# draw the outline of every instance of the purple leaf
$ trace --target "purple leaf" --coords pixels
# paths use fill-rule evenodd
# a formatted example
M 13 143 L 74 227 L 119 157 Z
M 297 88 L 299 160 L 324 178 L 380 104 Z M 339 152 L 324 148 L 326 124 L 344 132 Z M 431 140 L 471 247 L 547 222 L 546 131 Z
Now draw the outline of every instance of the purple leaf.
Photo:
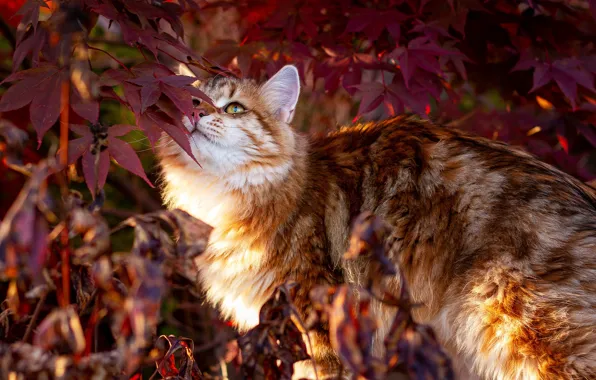
M 159 98 L 161 94 L 161 90 L 159 84 L 155 79 L 151 82 L 146 84 L 142 87 L 140 92 L 141 96 L 141 112 L 145 112 L 146 109 L 156 103 Z
M 68 165 L 72 164 L 80 157 L 85 153 L 90 146 L 94 138 L 90 135 L 83 137 L 69 141 L 68 148 Z
M 162 83 L 160 87 L 161 87 L 163 91 L 170 99 L 179 110 L 189 117 L 192 115 L 193 110 L 192 99 L 189 93 L 184 89 L 179 88 L 168 85 L 169 84 Z
M 130 106 L 131 110 L 137 115 L 141 113 L 141 100 L 139 88 L 138 86 L 125 82 L 123 82 L 123 88 L 125 97 L 127 102 Z
M 56 72 L 56 67 L 52 65 L 48 64 L 43 64 L 38 67 L 31 69 L 18 71 L 9 75 L 3 80 L 0 83 L 1 84 L 8 82 L 12 82 L 29 78 L 37 77 L 41 78 L 46 76 L 50 73 Z
M 72 131 L 81 136 L 92 136 L 91 130 L 90 130 L 89 126 L 85 125 L 74 124 L 70 124 L 69 127 Z
M 108 132 L 109 136 L 122 136 L 137 128 L 135 126 L 123 124 L 116 124 L 118 125 L 113 125 L 109 128 Z
M 0 99 L 0 112 L 11 111 L 25 106 L 31 102 L 33 98 L 38 92 L 34 90 L 39 83 L 39 77 L 27 77 L 26 79 L 14 84 L 4 93 Z
M 539 64 L 537 60 L 532 56 L 529 54 L 524 52 L 520 57 L 520 58 L 513 68 L 509 72 L 528 70 L 534 67 L 538 64 Z
M 148 116 L 151 111 L 150 110 L 140 115 L 137 119 L 137 124 L 140 129 L 143 130 L 151 144 L 153 147 L 157 142 L 161 134 L 160 127 L 158 123 L 154 122 L 152 118 Z
M 191 95 L 200 99 L 206 102 L 212 106 L 215 107 L 214 103 L 213 102 L 204 92 L 197 88 L 192 86 L 188 86 L 184 87 Z
M 147 122 L 151 123 L 157 126 L 166 132 L 195 162 L 200 165 L 194 156 L 190 144 L 189 137 L 185 130 L 178 126 L 171 124 L 160 115 L 150 110 L 144 114 L 147 118 Z
M 175 75 L 173 76 L 163 77 L 159 79 L 162 82 L 171 86 L 176 87 L 183 87 L 192 84 L 198 80 L 196 77 L 192 77 L 183 75 Z
M 43 136 L 52 126 L 58 119 L 61 109 L 61 95 L 62 75 L 56 73 L 47 79 L 45 83 L 39 85 L 30 107 L 30 113 L 31 121 L 37 133 L 39 145 Z
M 371 111 L 377 108 L 382 102 L 385 94 L 386 88 L 383 84 L 376 82 L 371 83 L 366 83 L 356 86 L 355 87 L 362 92 L 362 97 L 358 112 L 359 115 L 361 115 Z
M 97 123 L 99 115 L 99 102 L 91 99 L 87 100 L 82 99 L 77 89 L 73 85 L 71 93 L 72 95 L 71 102 L 71 106 L 74 112 L 78 115 L 92 123 Z
M 576 104 L 577 96 L 577 83 L 573 79 L 568 76 L 559 74 L 555 77 L 555 81 L 559 87 L 566 97 L 570 100 L 573 107 L 575 108 Z
M 119 165 L 134 174 L 142 178 L 149 186 L 154 187 L 147 177 L 143 168 L 140 160 L 132 147 L 127 143 L 114 137 L 108 136 L 108 149 L 109 153 Z
M 550 67 L 547 65 L 537 65 L 534 72 L 533 77 L 533 86 L 530 92 L 532 92 L 545 85 L 553 78 L 550 71 Z
M 35 36 L 35 31 L 31 30 L 30 31 L 29 37 L 22 40 L 22 41 L 18 42 L 15 50 L 13 56 L 12 68 L 13 72 L 17 70 L 27 55 L 32 49 L 34 44 L 36 43 Z
M 93 155 L 89 149 L 83 156 L 82 163 L 83 173 L 88 187 L 93 197 L 95 197 L 96 191 L 97 189 L 101 189 L 105 184 L 109 168 L 109 155 L 107 150 L 105 150 L 98 155 Z M 97 178 L 95 174 L 96 165 L 97 167 Z

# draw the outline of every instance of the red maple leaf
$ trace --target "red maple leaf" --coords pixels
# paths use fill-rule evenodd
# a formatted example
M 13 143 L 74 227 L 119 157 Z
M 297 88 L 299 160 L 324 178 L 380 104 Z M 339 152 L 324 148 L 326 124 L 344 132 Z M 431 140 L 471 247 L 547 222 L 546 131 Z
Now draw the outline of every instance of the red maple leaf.
M 440 46 L 434 41 L 425 36 L 416 38 L 409 42 L 408 47 L 398 47 L 388 55 L 388 58 L 392 58 L 398 61 L 405 83 L 406 87 L 409 88 L 410 81 L 415 72 L 418 68 L 437 75 L 441 75 L 441 66 L 439 60 L 440 57 L 446 57 L 458 59 L 464 59 L 465 55 L 454 49 L 447 49 Z
M 355 32 L 362 32 L 372 41 L 377 40 L 385 28 L 396 42 L 399 40 L 401 34 L 400 23 L 408 19 L 408 16 L 394 9 L 385 10 L 381 10 L 366 8 L 358 8 L 356 7 L 349 10 L 350 17 L 345 31 L 346 33 Z
M 353 52 L 347 50 L 340 47 L 322 47 L 329 57 L 315 67 L 315 76 L 324 78 L 326 91 L 333 92 L 338 88 L 340 81 L 345 89 L 352 95 L 357 91 L 355 86 L 361 84 L 362 72 L 363 69 L 372 69 L 377 68 L 382 65 L 373 55 Z
M 61 109 L 61 86 L 63 81 L 66 80 L 64 69 L 60 69 L 53 65 L 45 64 L 33 69 L 20 71 L 13 74 L 6 78 L 3 82 L 11 82 L 18 81 L 5 92 L 0 100 L 0 112 L 4 112 L 21 108 L 31 103 L 30 110 L 30 115 L 31 121 L 37 133 L 39 145 L 43 136 L 52 126 L 58 119 Z
M 511 71 L 526 70 L 534 67 L 533 80 L 533 86 L 530 92 L 536 91 L 538 89 L 553 81 L 555 82 L 563 93 L 575 109 L 577 102 L 577 85 L 579 84 L 592 92 L 596 92 L 594 85 L 594 76 L 591 71 L 591 67 L 585 68 L 585 61 L 575 58 L 566 58 L 548 62 L 543 61 L 528 54 L 522 54 L 520 59 Z
M 192 115 L 192 97 L 198 97 L 212 105 L 212 100 L 197 88 L 189 85 L 197 80 L 196 78 L 182 75 L 176 75 L 167 67 L 159 64 L 151 63 L 145 63 L 133 67 L 131 71 L 117 70 L 106 70 L 99 82 L 101 86 L 113 86 L 122 83 L 125 99 L 121 98 L 112 91 L 109 96 L 114 98 L 131 109 L 137 120 L 137 126 L 144 131 L 151 144 L 155 145 L 160 136 L 162 130 L 172 137 L 195 161 L 186 131 L 181 122 L 183 115 Z

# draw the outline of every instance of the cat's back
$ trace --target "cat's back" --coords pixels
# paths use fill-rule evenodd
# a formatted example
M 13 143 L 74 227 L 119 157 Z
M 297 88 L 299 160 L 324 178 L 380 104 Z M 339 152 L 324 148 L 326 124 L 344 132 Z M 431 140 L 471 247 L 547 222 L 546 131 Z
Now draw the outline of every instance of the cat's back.
M 333 226 L 351 221 L 359 212 L 370 211 L 381 216 L 393 226 L 393 249 L 389 252 L 390 258 L 398 262 L 409 283 L 414 299 L 426 306 L 417 310 L 418 318 L 433 324 L 443 341 L 462 362 L 472 363 L 478 372 L 490 378 L 511 378 L 596 376 L 596 312 L 596 191 L 578 180 L 514 147 L 407 117 L 399 117 L 381 122 L 352 127 L 313 141 L 311 153 L 315 168 L 325 173 L 321 181 L 327 184 L 328 226 L 330 241 L 340 245 L 343 241 Z M 347 266 L 344 271 L 350 280 L 357 281 L 360 270 Z M 338 255 L 344 247 L 334 250 Z
M 549 200 L 547 210 L 556 208 L 564 214 L 575 212 L 596 216 L 596 189 L 589 186 L 518 148 L 504 143 L 475 136 L 413 117 L 401 116 L 375 123 L 360 124 L 343 128 L 337 132 L 313 139 L 310 144 L 311 177 L 316 177 L 317 173 L 336 182 L 347 191 L 350 186 L 356 186 L 361 189 L 363 198 L 374 195 L 379 201 L 394 197 L 399 193 L 415 195 L 417 199 L 424 200 L 430 197 L 456 196 L 456 198 L 466 198 L 466 194 L 484 193 L 484 198 L 491 197 L 506 209 L 509 202 L 537 206 L 539 202 Z

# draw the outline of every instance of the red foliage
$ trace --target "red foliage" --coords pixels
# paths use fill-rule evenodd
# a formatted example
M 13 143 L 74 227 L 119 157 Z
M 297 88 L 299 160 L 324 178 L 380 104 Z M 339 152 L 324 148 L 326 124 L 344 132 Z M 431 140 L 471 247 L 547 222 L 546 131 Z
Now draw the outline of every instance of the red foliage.
M 304 76 L 311 75 L 322 80 L 325 90 L 332 92 L 342 87 L 357 99 L 361 99 L 359 114 L 386 116 L 409 111 L 447 121 L 458 120 L 458 126 L 482 134 L 525 146 L 533 153 L 584 179 L 595 178 L 596 170 L 593 135 L 596 109 L 594 79 L 596 71 L 596 24 L 593 17 L 596 2 L 547 0 L 535 1 L 425 0 L 332 1 L 305 0 L 279 3 L 253 0 L 225 4 L 237 7 L 242 19 L 250 19 L 239 42 L 226 41 L 212 49 L 207 56 L 246 75 L 257 77 L 272 72 L 287 62 L 296 63 Z M 475 113 L 459 122 L 466 113 L 454 106 L 467 94 L 479 99 Z M 499 101 L 505 104 L 505 110 L 485 95 L 492 90 L 497 90 Z M 548 101 L 553 107 L 545 110 L 536 99 L 536 94 Z M 534 126 L 540 126 L 538 133 L 527 134 Z M 536 146 L 550 146 L 547 151 Z M 557 126 L 566 124 L 564 130 Z
M 192 258 L 204 250 L 210 229 L 180 211 L 161 211 L 128 219 L 121 225 L 134 227 L 135 242 L 129 255 L 114 254 L 111 247 L 109 225 L 96 210 L 101 209 L 111 159 L 152 185 L 132 147 L 119 137 L 138 127 L 154 146 L 164 131 L 192 157 L 189 141 L 180 118 L 192 112 L 191 95 L 211 102 L 201 91 L 191 86 L 195 78 L 175 75 L 172 65 L 185 62 L 201 77 L 215 74 L 248 76 L 261 80 L 289 62 L 297 66 L 305 83 L 313 83 L 315 95 L 344 91 L 359 103 L 357 118 L 375 119 L 408 111 L 484 135 L 521 145 L 539 157 L 585 180 L 596 178 L 596 0 L 340 0 L 248 0 L 204 2 L 200 0 L 15 0 L 0 4 L 1 31 L 12 46 L 12 71 L 0 84 L 5 88 L 0 99 L 0 175 L 3 187 L 0 202 L 0 288 L 6 297 L 0 319 L 0 328 L 9 339 L 26 341 L 12 345 L 0 343 L 2 362 L 11 363 L 31 375 L 66 365 L 75 377 L 88 377 L 92 373 L 133 374 L 148 360 L 162 377 L 203 378 L 193 356 L 193 342 L 170 336 L 157 340 L 170 345 L 159 355 L 152 351 L 147 355 L 170 279 L 196 280 Z M 347 259 L 366 254 L 375 262 L 365 292 L 369 299 L 378 298 L 395 306 L 399 311 L 386 341 L 386 358 L 372 358 L 369 344 L 374 329 L 366 298 L 351 298 L 348 286 L 319 290 L 312 295 L 316 317 L 329 323 L 333 344 L 347 367 L 370 378 L 398 367 L 413 377 L 452 378 L 451 365 L 428 327 L 414 323 L 405 284 L 399 297 L 385 293 L 377 279 L 396 272 L 377 246 L 384 226 L 370 215 L 362 218 Z M 245 371 L 270 377 L 291 376 L 293 362 L 306 358 L 306 348 L 299 339 L 303 327 L 293 311 L 290 288 L 283 287 L 261 310 L 261 325 L 240 340 Z M 240 19 L 240 39 L 220 41 L 201 58 L 184 43 L 183 12 L 201 12 L 218 7 L 235 9 Z M 129 64 L 89 42 L 89 33 L 102 15 L 121 34 L 122 42 L 141 51 L 143 61 Z M 105 102 L 117 102 L 135 115 L 136 125 L 108 125 L 100 111 Z M 79 166 L 95 201 L 84 208 L 80 197 L 70 195 L 67 180 Z M 29 122 L 46 151 L 60 139 L 59 155 L 42 161 L 38 151 L 24 143 Z M 107 338 L 96 332 L 103 317 L 109 314 L 107 352 L 92 351 L 90 343 Z M 88 52 L 106 55 L 117 66 L 101 72 Z M 46 295 L 66 307 L 38 316 Z M 9 17 L 20 6 L 18 18 Z
M 325 91 L 332 92 L 342 88 L 360 101 L 359 115 L 393 115 L 408 111 L 449 121 L 463 117 L 464 113 L 453 106 L 466 94 L 481 99 L 487 90 L 496 90 L 507 111 L 502 111 L 489 101 L 477 106 L 477 112 L 459 124 L 476 132 L 527 146 L 530 151 L 580 177 L 591 180 L 596 174 L 596 167 L 584 163 L 594 159 L 594 126 L 596 57 L 594 43 L 596 27 L 587 2 L 568 3 L 554 0 L 519 2 L 416 0 L 380 0 L 373 3 L 357 1 L 325 2 L 306 0 L 287 2 L 246 0 L 233 3 L 215 2 L 206 7 L 236 7 L 242 19 L 249 20 L 240 41 L 223 41 L 207 52 L 206 56 L 244 75 L 260 78 L 289 62 L 297 63 L 303 77 L 311 76 L 322 81 Z M 83 0 L 59 8 L 47 21 L 39 22 L 39 10 L 44 1 L 30 0 L 21 8 L 23 28 L 19 29 L 13 63 L 15 73 L 4 82 L 15 82 L 0 100 L 0 112 L 16 109 L 30 104 L 31 120 L 40 140 L 56 121 L 61 109 L 61 86 L 68 81 L 71 41 L 84 37 L 99 15 L 118 22 L 124 42 L 150 51 L 156 59 L 161 53 L 211 72 L 213 66 L 194 54 L 180 39 L 184 32 L 180 17 L 184 10 L 198 9 L 199 4 L 193 0 L 159 3 Z M 169 134 L 192 156 L 184 130 L 180 125 L 180 116 L 191 112 L 190 94 L 207 98 L 192 86 L 193 78 L 177 76 L 166 66 L 147 58 L 145 63 L 132 67 L 106 71 L 99 81 L 89 69 L 78 65 L 81 80 L 70 87 L 70 101 L 73 112 L 92 123 L 98 123 L 99 102 L 104 98 L 116 99 L 135 113 L 138 126 L 154 145 L 162 129 Z M 141 176 L 135 155 L 127 154 L 119 164 Z M 159 19 L 168 22 L 175 34 L 164 33 L 158 25 Z M 34 69 L 18 71 L 21 62 L 28 56 Z M 108 161 L 104 154 L 99 184 L 103 185 Z M 116 85 L 123 86 L 125 97 L 119 97 L 112 89 Z M 547 101 L 550 106 L 546 111 L 534 94 Z M 528 137 L 527 132 L 538 125 L 540 130 Z M 515 114 L 518 109 L 527 112 L 524 119 Z M 63 36 L 60 40 L 50 37 L 57 33 Z M 92 89 L 100 86 L 99 97 Z M 91 176 L 85 175 L 91 189 Z

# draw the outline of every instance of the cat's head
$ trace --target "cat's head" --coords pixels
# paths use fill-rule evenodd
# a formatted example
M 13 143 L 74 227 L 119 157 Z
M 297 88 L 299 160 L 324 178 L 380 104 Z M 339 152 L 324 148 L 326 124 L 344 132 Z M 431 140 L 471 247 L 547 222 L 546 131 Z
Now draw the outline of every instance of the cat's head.
M 294 66 L 289 65 L 284 67 L 266 82 L 260 85 L 251 80 L 234 78 L 220 75 L 200 83 L 198 87 L 213 100 L 214 107 L 199 99 L 193 99 L 194 113 L 192 118 L 184 117 L 183 124 L 190 133 L 190 144 L 194 154 L 204 170 L 211 175 L 226 179 L 235 187 L 241 187 L 247 184 L 256 184 L 282 178 L 288 171 L 291 166 L 296 144 L 295 135 L 289 124 L 293 117 L 300 90 L 300 82 L 298 72 Z M 187 155 L 181 153 L 180 158 Z

